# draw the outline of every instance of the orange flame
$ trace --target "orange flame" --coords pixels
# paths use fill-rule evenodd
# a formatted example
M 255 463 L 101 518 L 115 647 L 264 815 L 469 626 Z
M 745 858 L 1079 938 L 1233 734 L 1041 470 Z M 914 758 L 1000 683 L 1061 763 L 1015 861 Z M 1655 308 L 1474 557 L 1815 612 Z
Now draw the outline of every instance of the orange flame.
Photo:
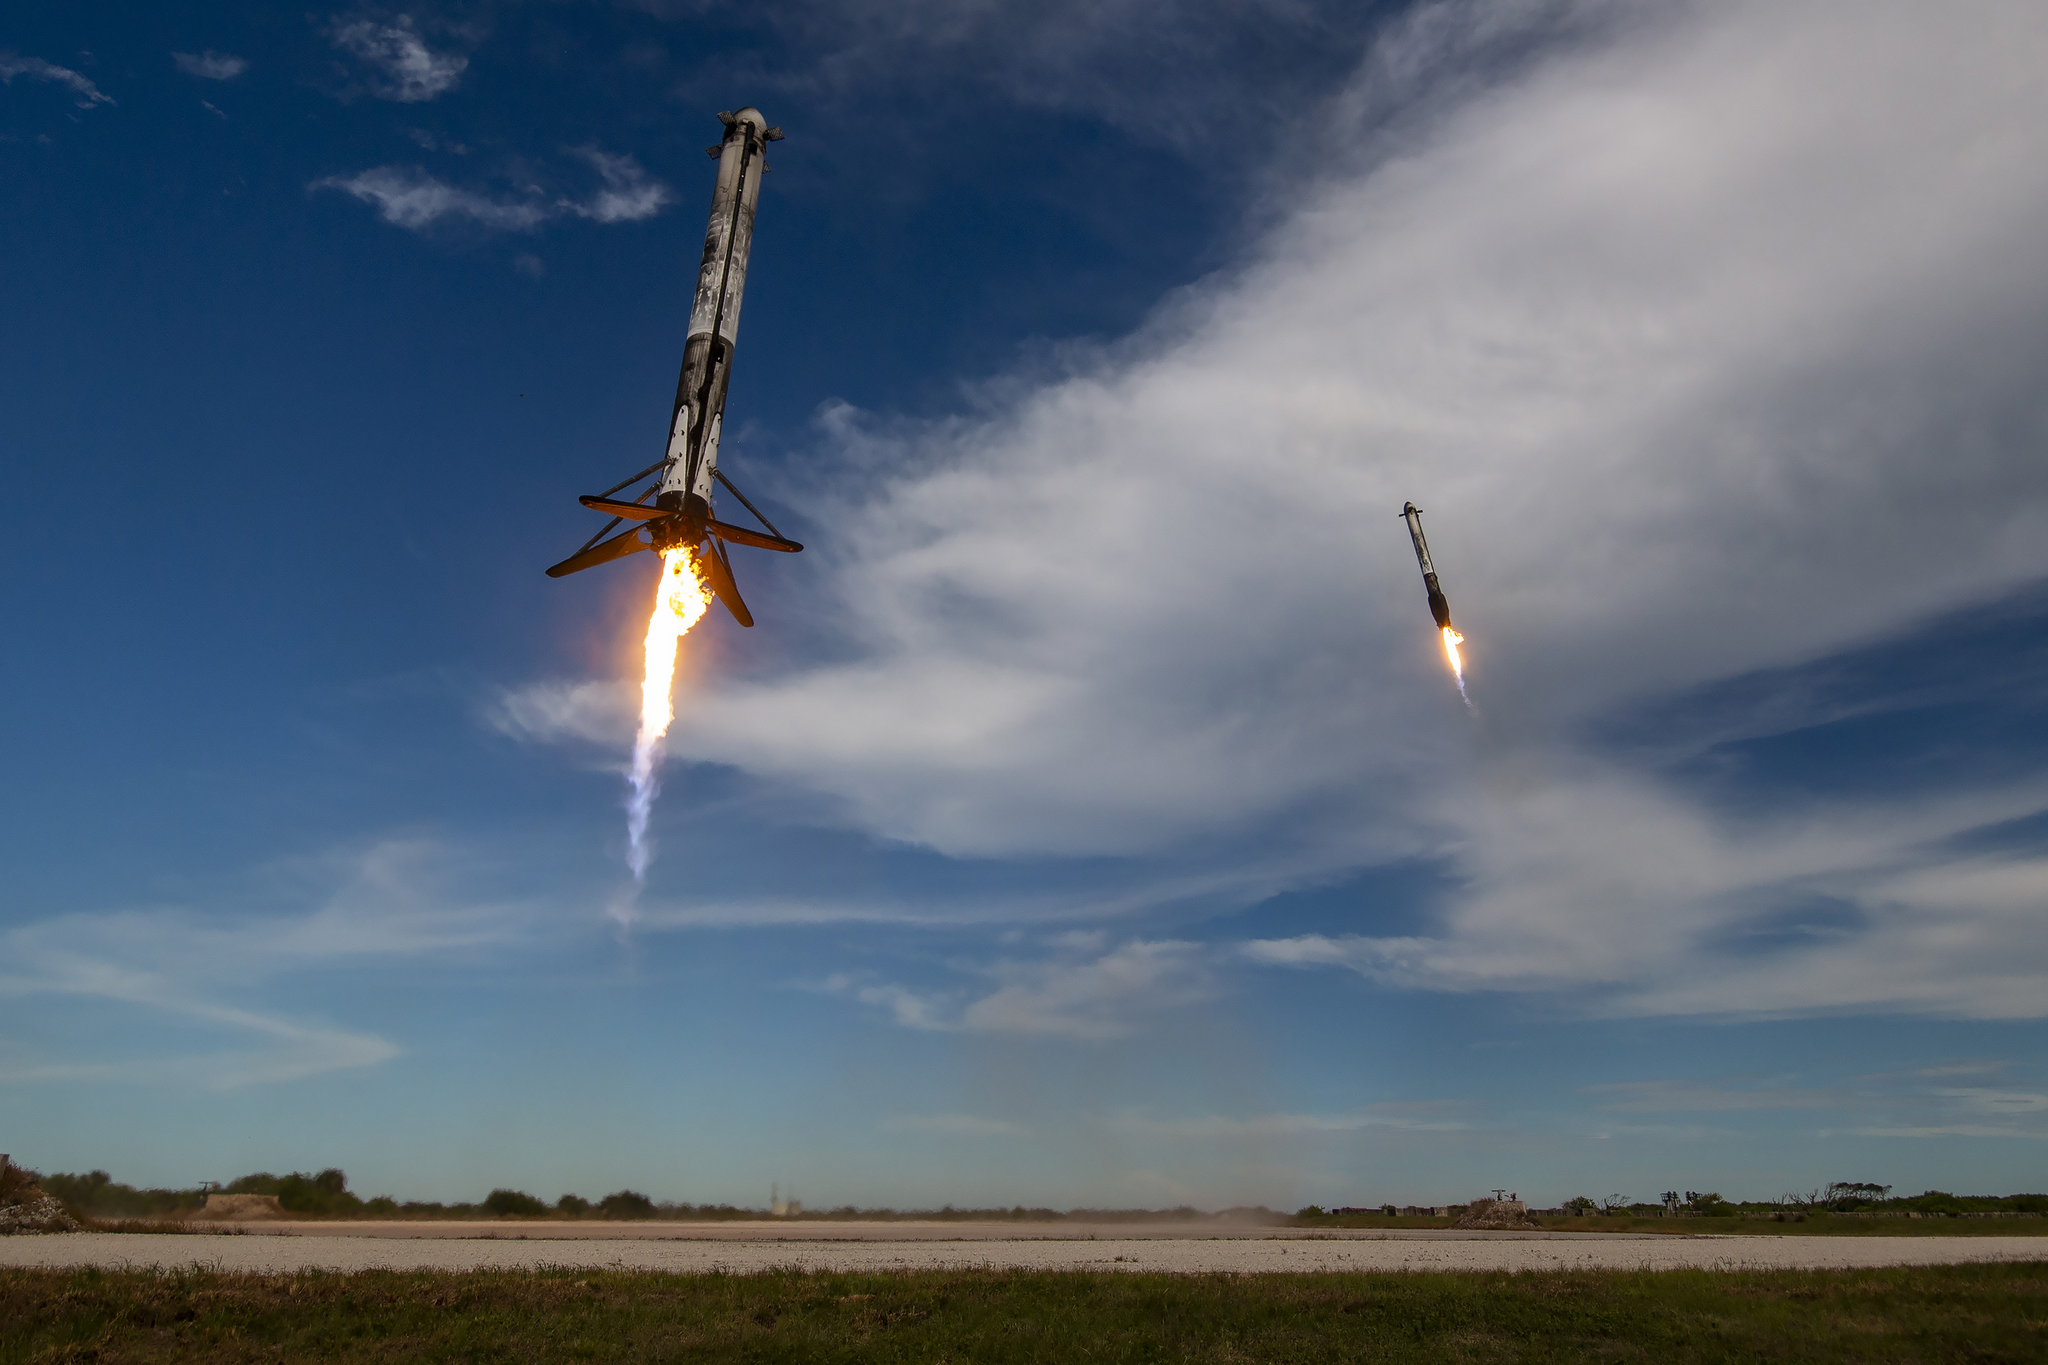
M 640 717 L 629 781 L 633 790 L 628 802 L 629 863 L 637 880 L 643 880 L 651 854 L 645 837 L 652 803 L 659 790 L 656 774 L 663 741 L 673 719 L 672 689 L 679 642 L 708 610 L 710 596 L 690 547 L 678 546 L 662 551 L 663 569 L 645 639 L 645 660 Z
M 1440 628 L 1446 655 L 1461 694 L 1469 708 L 1471 704 L 1466 689 L 1463 663 L 1458 646 L 1464 641 L 1465 637 L 1448 624 Z

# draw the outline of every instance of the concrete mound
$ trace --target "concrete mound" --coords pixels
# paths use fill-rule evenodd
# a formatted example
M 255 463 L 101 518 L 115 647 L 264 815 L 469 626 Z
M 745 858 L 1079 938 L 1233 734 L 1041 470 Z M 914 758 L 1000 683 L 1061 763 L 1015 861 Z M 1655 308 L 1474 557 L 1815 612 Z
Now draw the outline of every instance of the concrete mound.
M 240 1221 L 289 1218 L 289 1214 L 281 1208 L 276 1195 L 210 1193 L 202 1208 L 186 1216 L 193 1220 L 222 1221 Z
M 1473 1202 L 1458 1219 L 1455 1226 L 1461 1229 L 1504 1230 L 1539 1230 L 1541 1226 L 1528 1219 L 1525 1201 L 1481 1199 Z

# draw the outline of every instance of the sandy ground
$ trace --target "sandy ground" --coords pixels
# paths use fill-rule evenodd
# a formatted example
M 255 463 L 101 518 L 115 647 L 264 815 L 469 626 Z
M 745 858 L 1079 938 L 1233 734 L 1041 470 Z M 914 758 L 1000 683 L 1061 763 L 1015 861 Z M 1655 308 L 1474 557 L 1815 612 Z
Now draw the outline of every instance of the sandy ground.
M 0 1239 L 0 1266 L 200 1267 L 235 1272 L 583 1267 L 686 1272 L 791 1269 L 854 1271 L 975 1267 L 1199 1272 L 1744 1268 L 1846 1268 L 1889 1265 L 2048 1260 L 2048 1237 L 1840 1237 L 1382 1231 L 1323 1232 L 1257 1228 L 1211 1231 L 1123 1225 L 1090 1229 L 1070 1224 L 1023 1230 L 1013 1224 L 818 1224 L 765 1228 L 758 1224 L 283 1224 L 251 1225 L 244 1235 L 61 1234 Z

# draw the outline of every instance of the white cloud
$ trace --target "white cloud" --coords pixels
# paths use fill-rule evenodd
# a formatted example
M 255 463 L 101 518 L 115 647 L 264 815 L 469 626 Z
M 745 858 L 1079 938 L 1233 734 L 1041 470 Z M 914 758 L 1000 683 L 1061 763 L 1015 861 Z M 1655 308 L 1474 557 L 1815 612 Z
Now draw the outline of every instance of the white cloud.
M 377 167 L 349 177 L 331 176 L 312 182 L 310 189 L 337 189 L 375 207 L 383 221 L 419 232 L 446 221 L 467 221 L 492 230 L 531 232 L 553 219 L 569 215 L 607 224 L 642 220 L 657 213 L 674 198 L 665 185 L 649 179 L 634 158 L 584 149 L 577 154 L 597 168 L 604 186 L 586 200 L 545 199 L 536 188 L 514 197 L 496 198 L 453 186 L 420 168 Z
M 674 198 L 666 186 L 648 178 L 643 168 L 629 155 L 611 155 L 593 148 L 584 148 L 577 152 L 597 170 L 604 186 L 586 202 L 561 201 L 560 206 L 566 212 L 603 223 L 638 221 L 655 215 Z
M 635 687 L 624 681 L 547 682 L 501 691 L 484 711 L 485 722 L 501 733 L 524 742 L 551 743 L 573 740 L 619 748 L 630 745 L 639 713 Z
M 313 182 L 311 189 L 335 188 L 377 208 L 380 217 L 390 224 L 418 231 L 447 219 L 467 220 L 488 228 L 515 231 L 532 231 L 553 215 L 548 205 L 530 200 L 496 200 L 448 185 L 422 170 L 381 166 L 349 177 L 332 176 Z
M 2028 1130 L 2013 1127 L 1976 1124 L 1958 1124 L 1954 1125 L 1939 1125 L 1865 1128 L 1852 1130 L 1855 1135 L 1881 1137 L 1910 1138 L 1970 1137 L 1975 1138 L 2048 1140 L 2048 1129 Z
M 1026 1134 L 1029 1130 L 1012 1121 L 957 1113 L 942 1113 L 926 1115 L 903 1115 L 886 1119 L 881 1126 L 887 1131 L 932 1133 L 946 1136 L 991 1137 L 1017 1136 Z
M 2035 436 L 2048 422 L 2038 371 L 2048 310 L 2048 170 L 2029 131 L 2048 122 L 2048 15 L 2033 5 L 1982 0 L 1954 9 L 1809 0 L 1708 6 L 1432 6 L 1388 36 L 1347 108 L 1383 109 L 1386 87 L 1421 83 L 1397 131 L 1355 129 L 1371 160 L 1333 166 L 1241 266 L 1185 290 L 1136 336 L 968 417 L 921 425 L 830 409 L 820 419 L 840 486 L 798 494 L 825 526 L 818 617 L 834 648 L 782 673 L 714 680 L 678 722 L 670 749 L 833 804 L 846 824 L 958 856 L 1158 856 L 1184 872 L 1251 857 L 1269 884 L 1400 856 L 1437 859 L 1454 891 L 1431 932 L 1267 942 L 1252 955 L 1332 962 L 1426 989 L 1579 990 L 1621 1012 L 1885 1010 L 2022 1018 L 2048 1008 L 2048 871 L 2021 856 L 1960 858 L 1943 841 L 2048 808 L 2048 789 L 1930 791 L 1822 799 L 1757 818 L 1711 808 L 1653 770 L 1586 746 L 1588 722 L 1707 681 L 1824 658 L 2048 577 L 2048 475 Z M 1443 677 L 1395 510 L 1409 497 L 1429 509 L 1438 563 L 1469 643 L 1480 719 L 1467 717 Z M 1760 915 L 1795 894 L 1832 896 L 1847 909 L 1790 946 L 1744 947 Z M 1495 80 L 1445 75 L 1447 32 L 1535 52 Z M 1038 989 L 1021 984 L 978 1016 L 1029 1028 Z
M 199 78 L 220 81 L 231 80 L 243 73 L 250 66 L 247 60 L 238 56 L 216 52 L 210 49 L 200 54 L 181 53 L 175 52 L 171 54 L 179 70 Z
M 1006 959 L 973 970 L 996 988 L 917 991 L 894 983 L 871 984 L 847 973 L 824 981 L 822 989 L 889 1012 L 896 1024 L 910 1029 L 1056 1037 L 1093 1041 L 1128 1036 L 1153 1017 L 1209 1001 L 1221 993 L 1205 948 L 1192 942 L 1134 940 L 1099 955 L 1030 961 Z
M 327 33 L 333 44 L 374 68 L 370 91 L 379 98 L 408 103 L 429 101 L 455 87 L 468 64 L 468 56 L 454 52 L 437 52 L 426 46 L 411 16 L 401 15 L 389 25 L 368 19 L 335 20 Z
M 11 85 L 16 76 L 25 75 L 64 86 L 80 97 L 77 101 L 78 108 L 90 108 L 97 104 L 115 105 L 115 100 L 100 91 L 92 81 L 77 71 L 36 58 L 19 56 L 11 51 L 0 50 L 0 82 Z
M 2007 1069 L 2003 1063 L 1972 1064 L 1849 1078 L 1822 1085 L 1798 1085 L 1796 1076 L 1732 1082 L 1663 1079 L 1590 1085 L 1579 1090 L 1601 1111 L 1637 1113 L 1705 1113 L 1764 1112 L 1853 1114 L 1864 1120 L 1860 1126 L 1844 1130 L 1820 1129 L 1819 1136 L 1835 1131 L 1885 1137 L 2043 1137 L 2048 1130 L 2027 1119 L 2048 1112 L 2048 1096 L 2031 1090 L 1985 1087 L 1947 1087 L 1929 1082 L 1958 1074 L 1979 1074 Z M 1883 1115 L 1882 1121 L 1871 1122 L 1872 1112 Z
M 136 1007 L 163 1022 L 253 1038 L 253 1043 L 182 1055 L 77 1059 L 12 1055 L 0 1059 L 0 1082 L 99 1080 L 195 1085 L 220 1089 L 297 1079 L 333 1070 L 371 1066 L 400 1054 L 400 1046 L 376 1034 L 298 1018 L 276 1008 L 236 1003 L 292 973 L 356 961 L 475 950 L 522 936 L 522 915 L 514 906 L 462 902 L 444 889 L 446 854 L 420 842 L 390 842 L 352 856 L 274 872 L 286 882 L 309 878 L 334 884 L 312 911 L 294 915 L 227 917 L 170 909 L 63 915 L 0 932 L 0 996 L 80 997 Z
M 1134 1113 L 1115 1116 L 1108 1125 L 1113 1132 L 1150 1141 L 1220 1141 L 1233 1142 L 1280 1138 L 1307 1138 L 1385 1128 L 1418 1131 L 1444 1131 L 1462 1129 L 1468 1125 L 1447 1116 L 1457 1106 L 1435 1103 L 1406 1103 L 1370 1107 L 1339 1114 L 1276 1113 L 1244 1116 L 1213 1115 L 1178 1119 L 1160 1119 Z
M 1183 941 L 1132 941 L 1101 955 L 1077 962 L 1003 963 L 992 971 L 1001 983 L 995 991 L 968 1004 L 959 1017 L 959 1027 L 973 1031 L 1093 1039 L 1118 1037 L 1134 1031 L 1140 1017 L 1189 1007 L 1215 998 L 1220 992 L 1201 945 Z
M 1853 1096 L 1841 1089 L 1821 1087 L 1729 1087 L 1689 1081 L 1660 1080 L 1591 1085 L 1580 1089 L 1603 1109 L 1632 1112 L 1726 1112 L 1772 1110 L 1814 1110 L 1837 1109 L 1856 1102 Z

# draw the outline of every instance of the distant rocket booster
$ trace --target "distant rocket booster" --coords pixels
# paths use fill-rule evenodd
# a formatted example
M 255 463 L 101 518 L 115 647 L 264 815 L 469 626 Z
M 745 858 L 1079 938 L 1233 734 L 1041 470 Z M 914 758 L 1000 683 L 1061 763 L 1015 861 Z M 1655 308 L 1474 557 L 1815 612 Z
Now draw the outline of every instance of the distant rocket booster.
M 1432 562 L 1420 520 L 1421 510 L 1409 501 L 1404 506 L 1401 516 L 1406 521 L 1426 588 L 1428 604 L 1438 628 L 1447 630 L 1451 628 L 1450 610 Z

